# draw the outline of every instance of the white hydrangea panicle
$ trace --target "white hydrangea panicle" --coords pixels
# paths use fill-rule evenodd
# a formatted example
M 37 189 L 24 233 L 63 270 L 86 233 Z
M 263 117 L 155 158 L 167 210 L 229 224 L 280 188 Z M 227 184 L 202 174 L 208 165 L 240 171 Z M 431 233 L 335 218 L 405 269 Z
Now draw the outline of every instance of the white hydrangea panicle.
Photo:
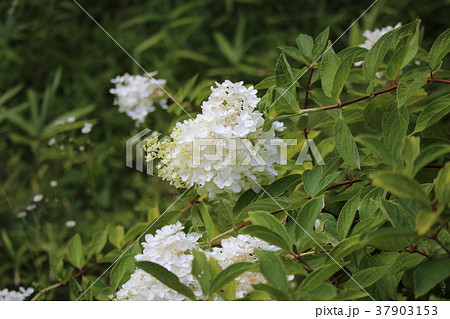
M 167 99 L 163 99 L 161 98 L 164 94 L 163 86 L 166 84 L 166 80 L 162 79 L 154 79 L 153 76 L 157 74 L 154 72 L 148 76 L 130 75 L 126 73 L 111 80 L 116 86 L 108 91 L 115 96 L 114 104 L 119 106 L 119 112 L 125 113 L 130 117 L 139 123 L 143 123 L 148 114 L 155 111 L 155 103 L 157 100 L 163 109 L 167 109 Z
M 219 265 L 224 269 L 235 263 L 242 262 L 256 262 L 257 258 L 253 250 L 258 249 L 275 252 L 281 249 L 264 241 L 249 235 L 242 235 L 242 234 L 235 237 L 230 237 L 221 241 L 221 248 L 214 247 L 211 252 L 207 252 L 208 256 L 217 260 Z M 243 298 L 245 295 L 253 290 L 252 284 L 268 283 L 265 278 L 261 273 L 247 272 L 236 278 L 237 283 L 236 298 Z M 288 277 L 289 281 L 294 278 Z
M 370 50 L 375 43 L 385 34 L 389 32 L 402 26 L 402 25 L 399 21 L 394 27 L 390 26 L 387 26 L 381 29 L 381 30 L 377 28 L 373 31 L 369 30 L 364 31 L 363 36 L 366 38 L 364 43 L 360 44 L 359 47 L 365 48 L 369 50 Z M 362 65 L 362 61 L 361 60 L 360 62 L 357 62 L 353 65 L 358 66 Z
M 207 101 L 202 104 L 202 112 L 196 118 L 177 123 L 169 138 L 158 142 L 152 138 L 147 147 L 147 160 L 159 159 L 159 176 L 179 188 L 195 186 L 200 195 L 207 194 L 212 198 L 221 193 L 237 193 L 250 188 L 258 189 L 256 181 L 273 181 L 278 172 L 274 168 L 274 164 L 280 161 L 277 145 L 271 145 L 271 141 L 275 136 L 275 132 L 284 130 L 283 124 L 275 121 L 269 131 L 263 132 L 264 115 L 255 109 L 260 100 L 256 95 L 257 91 L 252 87 L 244 87 L 243 82 L 233 83 L 227 80 L 221 84 L 216 83 L 216 87 L 211 87 L 212 92 Z M 256 156 L 250 156 L 249 149 L 258 149 L 257 153 L 263 161 L 256 160 Z M 205 155 L 214 155 L 207 158 Z
M 198 241 L 202 236 L 197 233 L 184 234 L 182 223 L 178 222 L 176 224 L 165 226 L 161 229 L 156 231 L 156 235 L 146 235 L 142 253 L 135 256 L 137 261 L 149 261 L 159 264 L 176 275 L 182 283 L 190 287 L 198 299 L 206 299 L 196 278 L 191 274 L 194 257 L 192 253 L 193 249 L 201 250 L 198 245 Z M 279 248 L 257 238 L 247 235 L 239 235 L 235 237 L 230 237 L 221 241 L 221 248 L 216 247 L 208 251 L 203 251 L 207 257 L 216 259 L 221 268 L 224 269 L 237 262 L 256 262 L 257 258 L 254 253 L 255 249 L 277 252 Z M 148 273 L 138 268 L 117 293 L 114 300 L 144 300 L 148 301 L 155 300 L 163 301 L 167 300 L 180 301 L 188 299 L 165 285 Z M 253 290 L 252 284 L 267 283 L 265 277 L 259 273 L 247 272 L 237 277 L 236 298 L 241 298 Z M 294 276 L 288 276 L 288 280 L 292 280 Z
M 34 293 L 34 289 L 30 287 L 30 288 L 25 289 L 24 287 L 19 287 L 19 291 L 10 291 L 7 289 L 0 290 L 0 301 L 22 301 L 33 294 Z
M 192 263 L 194 257 L 191 252 L 193 248 L 198 249 L 197 241 L 200 239 L 201 235 L 196 233 L 184 234 L 182 224 L 178 221 L 176 224 L 165 226 L 161 229 L 157 231 L 155 235 L 146 235 L 145 240 L 142 244 L 143 248 L 143 252 L 135 257 L 137 261 L 148 261 L 156 263 L 164 267 L 175 274 L 180 280 L 184 284 L 192 288 L 196 297 L 202 297 L 202 292 L 198 283 L 191 273 Z M 131 276 L 130 280 L 125 283 L 117 293 L 116 300 L 173 300 L 177 301 L 186 300 L 186 297 L 167 287 L 154 277 L 141 269 L 137 269 Z

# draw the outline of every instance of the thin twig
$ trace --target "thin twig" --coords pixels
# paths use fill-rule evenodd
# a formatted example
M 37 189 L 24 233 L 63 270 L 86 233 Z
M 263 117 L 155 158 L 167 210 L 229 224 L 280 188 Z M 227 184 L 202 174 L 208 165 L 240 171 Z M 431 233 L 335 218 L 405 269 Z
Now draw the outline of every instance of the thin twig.
M 57 288 L 65 284 L 61 282 L 54 284 L 47 287 L 42 290 L 31 299 L 31 301 L 36 301 L 40 296 L 49 291 Z M 73 278 L 77 278 L 81 276 L 88 271 L 102 264 L 103 263 L 96 262 L 96 263 L 79 271 Z

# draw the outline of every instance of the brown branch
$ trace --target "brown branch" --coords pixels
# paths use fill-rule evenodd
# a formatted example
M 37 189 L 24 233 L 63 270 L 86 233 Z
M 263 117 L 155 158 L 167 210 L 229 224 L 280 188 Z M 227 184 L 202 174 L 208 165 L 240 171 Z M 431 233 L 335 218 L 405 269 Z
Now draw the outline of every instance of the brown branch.
M 305 261 L 303 259 L 300 255 L 296 254 L 293 252 L 291 252 L 291 255 L 299 261 L 303 263 L 310 271 L 314 271 L 314 269 Z
M 364 180 L 360 179 L 355 179 L 351 178 L 351 179 L 341 182 L 328 186 L 326 190 L 328 190 L 345 185 L 349 185 L 349 186 L 353 184 Z M 310 199 L 313 197 L 309 196 L 304 199 Z
M 438 79 L 433 78 L 429 78 L 427 81 L 427 84 L 437 83 L 441 83 L 450 84 L 450 80 L 445 79 L 441 79 L 437 78 Z
M 347 274 L 345 273 L 343 273 L 337 277 L 332 279 L 330 282 L 332 284 L 337 285 L 337 281 L 342 278 Z
M 337 104 L 322 107 L 300 110 L 299 114 L 328 110 L 342 107 L 351 104 L 353 104 L 366 99 L 375 97 L 375 96 L 393 91 L 393 90 L 397 89 L 398 85 L 394 85 L 385 89 L 374 92 L 372 94 L 365 96 L 360 97 Z M 450 84 L 450 80 L 442 79 L 429 78 L 427 81 L 427 84 L 440 83 Z
M 422 255 L 429 259 L 431 259 L 431 256 L 427 254 L 424 252 L 420 251 L 416 249 L 412 250 L 405 249 L 402 251 L 412 254 L 417 253 Z
M 438 164 L 433 163 L 425 165 L 425 168 L 442 168 L 445 166 L 442 164 Z
M 196 204 L 200 202 L 198 200 L 199 196 L 200 195 L 196 195 L 190 202 L 190 204 L 182 209 L 181 210 L 180 212 L 182 213 L 193 207 Z
M 226 236 L 252 223 L 250 222 L 252 221 L 248 221 L 234 227 L 233 228 L 218 235 L 212 239 L 211 238 L 210 242 L 214 242 L 221 238 Z M 285 211 L 286 210 L 282 209 L 269 213 L 272 214 L 272 215 L 278 213 Z M 219 242 L 215 242 L 217 243 L 212 243 L 211 246 L 218 246 L 222 243 Z

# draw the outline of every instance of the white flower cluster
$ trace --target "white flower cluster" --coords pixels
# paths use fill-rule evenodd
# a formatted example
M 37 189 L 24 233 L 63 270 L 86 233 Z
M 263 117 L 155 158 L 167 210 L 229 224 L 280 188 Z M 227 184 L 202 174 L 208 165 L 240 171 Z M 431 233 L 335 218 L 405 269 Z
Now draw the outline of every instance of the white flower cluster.
M 144 249 L 142 254 L 138 254 L 135 258 L 139 261 L 149 261 L 157 263 L 177 275 L 182 283 L 192 288 L 196 297 L 204 299 L 199 283 L 191 274 L 192 262 L 194 258 L 192 254 L 192 249 L 199 249 L 197 242 L 201 235 L 196 233 L 186 234 L 182 231 L 183 227 L 179 221 L 177 224 L 165 226 L 154 235 L 147 235 L 143 244 Z M 271 245 L 266 242 L 248 235 L 238 235 L 221 241 L 222 248 L 215 248 L 211 251 L 204 251 L 208 258 L 215 258 L 223 269 L 237 262 L 254 262 L 258 259 L 254 255 L 255 248 L 271 251 L 279 251 L 278 247 Z M 187 298 L 166 286 L 151 275 L 138 268 L 131 276 L 130 280 L 124 284 L 116 296 L 116 300 L 186 300 Z M 237 278 L 236 298 L 242 298 L 249 292 L 253 290 L 252 284 L 266 283 L 264 276 L 259 273 L 246 272 Z M 289 280 L 294 279 L 290 275 Z
M 281 131 L 285 129 L 282 123 L 275 121 L 269 131 L 263 132 L 262 128 L 264 121 L 263 114 L 255 110 L 260 99 L 256 95 L 257 91 L 252 87 L 246 88 L 242 82 L 234 83 L 227 80 L 221 84 L 216 83 L 217 87 L 211 87 L 212 92 L 207 101 L 202 103 L 202 113 L 193 119 L 177 123 L 169 139 L 164 139 L 158 142 L 156 137 L 149 141 L 147 148 L 148 155 L 147 160 L 161 159 L 158 165 L 159 171 L 159 176 L 178 188 L 196 186 L 199 194 L 208 193 L 211 198 L 218 194 L 225 193 L 237 193 L 244 189 L 253 188 L 258 189 L 256 181 L 267 180 L 271 181 L 279 173 L 274 169 L 273 164 L 279 162 L 279 156 L 276 145 L 272 145 L 271 141 L 275 138 L 275 131 Z
M 196 233 L 192 233 L 187 235 L 182 231 L 183 227 L 179 221 L 174 225 L 164 226 L 161 230 L 157 230 L 155 235 L 146 235 L 143 245 L 143 253 L 135 257 L 137 261 L 150 261 L 159 264 L 175 274 L 183 284 L 190 286 L 193 290 L 196 296 L 201 296 L 202 293 L 198 283 L 191 274 L 192 261 L 194 257 L 190 252 L 192 249 L 197 248 L 197 242 L 201 235 Z M 116 300 L 171 300 L 178 301 L 185 300 L 186 297 L 167 287 L 154 277 L 139 268 L 131 276 L 130 280 L 123 285 L 121 290 L 117 292 Z
M 370 50 L 375 43 L 385 34 L 392 30 L 396 29 L 402 26 L 402 25 L 399 21 L 394 27 L 390 26 L 387 26 L 381 29 L 381 30 L 377 28 L 373 31 L 369 30 L 364 31 L 363 35 L 366 39 L 364 43 L 360 44 L 359 47 L 365 48 L 369 50 Z M 362 65 L 362 61 L 358 62 L 357 62 L 353 65 L 358 66 Z
M 206 254 L 209 256 L 216 259 L 221 267 L 224 269 L 233 264 L 239 262 L 254 262 L 258 260 L 254 253 L 254 249 L 259 249 L 269 251 L 277 251 L 281 248 L 271 245 L 264 241 L 248 235 L 239 235 L 236 237 L 230 237 L 221 241 L 221 248 L 213 248 L 213 251 Z M 237 277 L 236 298 L 243 298 L 249 291 L 253 290 L 251 285 L 254 284 L 267 283 L 264 277 L 261 273 L 247 272 Z M 291 280 L 294 279 L 290 277 L 287 279 Z
M 34 293 L 34 289 L 32 288 L 28 288 L 26 289 L 20 286 L 19 291 L 10 291 L 7 289 L 0 290 L 0 301 L 22 301 L 33 294 Z
M 116 88 L 110 89 L 110 93 L 116 96 L 114 103 L 115 105 L 119 105 L 119 112 L 125 113 L 130 117 L 139 123 L 143 123 L 147 114 L 155 111 L 155 100 L 164 95 L 164 91 L 162 88 L 167 81 L 163 79 L 155 79 L 148 76 L 132 75 L 126 73 L 123 75 L 115 78 L 110 81 L 116 85 Z M 163 109 L 167 108 L 167 99 L 159 99 L 159 103 Z M 154 72 L 151 76 L 155 74 Z

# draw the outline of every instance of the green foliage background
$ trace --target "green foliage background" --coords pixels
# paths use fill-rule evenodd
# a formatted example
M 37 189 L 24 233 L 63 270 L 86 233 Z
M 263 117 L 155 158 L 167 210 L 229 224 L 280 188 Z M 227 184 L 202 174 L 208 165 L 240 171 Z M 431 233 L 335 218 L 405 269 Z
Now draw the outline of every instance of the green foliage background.
M 38 291 L 57 282 L 70 282 L 71 290 L 62 286 L 44 295 L 43 299 L 70 299 L 104 270 L 147 224 L 167 208 L 179 193 L 155 177 L 149 177 L 124 166 L 124 142 L 138 131 L 132 120 L 117 111 L 108 92 L 111 78 L 124 73 L 139 74 L 143 73 L 119 47 L 70 0 L 21 0 L 0 2 L 0 230 L 0 287 L 33 286 Z M 209 93 L 209 86 L 216 81 L 227 79 L 255 84 L 272 75 L 280 53 L 279 46 L 295 46 L 295 39 L 300 32 L 315 37 L 329 25 L 330 39 L 334 40 L 370 5 L 371 1 L 266 1 L 262 0 L 222 1 L 124 1 L 106 0 L 102 1 L 79 1 L 105 29 L 149 71 L 159 70 L 158 76 L 168 80 L 168 87 L 177 97 L 186 101 L 183 106 L 196 108 Z M 335 53 L 364 41 L 361 34 L 364 30 L 421 19 L 421 47 L 429 49 L 438 35 L 445 31 L 450 1 L 380 1 L 334 46 Z M 170 115 L 159 110 L 148 117 L 146 126 L 165 132 L 182 113 L 172 107 Z M 154 226 L 152 231 L 173 218 L 187 219 L 188 225 L 196 225 L 189 210 L 180 213 L 195 193 L 190 193 L 172 208 L 167 218 Z M 87 298 L 105 299 L 123 282 L 123 274 L 108 281 L 101 281 Z M 15 216 L 32 202 L 35 193 L 43 193 L 47 199 L 23 220 Z M 432 183 L 437 171 L 424 170 L 417 177 L 421 183 Z M 448 124 L 443 118 L 438 139 L 448 144 Z M 353 135 L 374 132 L 355 120 L 352 130 Z M 216 213 L 229 210 L 238 198 L 220 201 Z M 95 124 L 91 135 L 82 135 L 79 131 L 86 119 Z M 58 127 L 53 122 L 71 115 L 77 116 L 77 122 Z M 385 254 L 375 261 L 366 261 L 372 267 L 388 263 L 393 256 Z M 130 252 L 119 270 L 133 268 L 132 257 L 136 252 L 136 246 Z M 442 85 L 433 90 L 433 99 L 448 92 L 448 88 Z M 323 122 L 318 115 L 315 121 L 322 123 L 329 137 L 333 132 L 332 123 Z M 88 275 L 68 280 L 80 270 L 94 265 Z M 337 216 L 344 205 L 340 202 L 327 208 Z M 64 221 L 74 219 L 78 225 L 72 229 L 64 228 Z M 218 230 L 225 231 L 229 221 L 216 220 Z M 47 144 L 51 136 L 57 137 L 58 146 L 50 148 Z M 80 254 L 80 240 L 93 251 Z M 315 294 L 304 295 L 296 294 L 297 299 L 319 298 Z M 380 299 L 397 299 L 392 290 Z M 186 83 L 196 75 L 194 91 Z M 58 188 L 50 188 L 50 180 L 58 180 Z M 319 195 L 321 190 L 314 190 L 306 194 Z M 442 67 L 448 69 L 448 58 Z M 306 84 L 306 75 L 299 84 Z M 316 266 L 324 261 L 315 259 Z M 350 297 L 363 298 L 356 294 Z

